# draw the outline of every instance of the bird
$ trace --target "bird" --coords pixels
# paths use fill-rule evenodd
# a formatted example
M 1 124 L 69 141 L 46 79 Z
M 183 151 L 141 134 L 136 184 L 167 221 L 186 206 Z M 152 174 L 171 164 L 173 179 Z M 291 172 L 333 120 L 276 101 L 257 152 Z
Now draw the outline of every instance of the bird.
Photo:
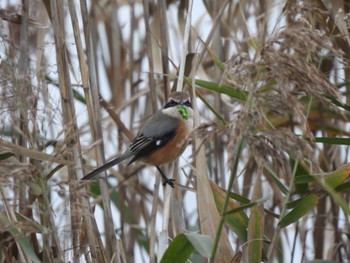
M 188 143 L 188 138 L 193 126 L 193 110 L 189 94 L 184 91 L 175 91 L 169 95 L 169 99 L 162 109 L 158 110 L 148 118 L 128 147 L 126 151 L 120 156 L 115 158 L 98 168 L 94 170 L 82 178 L 82 180 L 89 180 L 108 169 L 126 160 L 129 160 L 128 165 L 139 159 L 146 164 L 155 166 L 162 176 L 164 180 L 163 185 L 169 184 L 174 189 L 174 179 L 169 179 L 162 171 L 159 166 L 165 164 L 169 163 L 177 159 L 184 151 Z

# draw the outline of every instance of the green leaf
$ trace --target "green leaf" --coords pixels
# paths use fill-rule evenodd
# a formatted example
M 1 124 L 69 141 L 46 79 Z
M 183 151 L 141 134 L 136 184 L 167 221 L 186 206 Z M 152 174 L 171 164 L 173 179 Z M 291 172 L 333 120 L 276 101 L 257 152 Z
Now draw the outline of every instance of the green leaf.
M 287 226 L 295 222 L 300 218 L 303 216 L 318 204 L 319 198 L 320 197 L 315 194 L 310 194 L 305 196 L 298 200 L 297 204 L 294 207 L 288 214 L 283 217 L 279 223 L 279 226 L 282 228 Z
M 192 245 L 199 254 L 204 257 L 210 257 L 210 254 L 213 246 L 213 242 L 209 235 L 196 234 L 188 233 L 184 235 L 186 236 L 186 238 L 190 241 Z
M 249 202 L 239 206 L 231 210 L 228 210 L 226 213 L 226 214 L 235 213 L 241 210 L 247 209 L 248 208 L 255 207 L 267 201 L 269 199 L 266 197 L 264 198 L 262 198 L 257 200 L 253 202 L 249 201 Z
M 332 144 L 335 145 L 350 145 L 350 138 L 346 138 L 328 137 L 316 137 L 312 139 L 310 139 L 310 141 L 318 143 Z
M 261 205 L 252 208 L 249 220 L 248 235 L 248 248 L 249 262 L 258 262 L 260 263 L 262 258 L 263 244 L 263 235 L 264 215 L 263 208 Z
M 331 172 L 331 177 L 330 179 L 328 178 L 324 181 L 318 176 L 313 177 L 317 180 L 317 181 L 330 196 L 332 197 L 333 201 L 341 207 L 345 214 L 350 215 L 350 209 L 346 200 L 343 199 L 340 194 L 336 192 L 337 187 L 341 186 L 341 183 L 339 186 L 339 183 L 344 180 L 342 180 L 340 175 L 336 173 L 337 171 L 342 170 L 340 169 L 345 168 L 344 170 L 347 170 L 347 166 L 349 166 L 349 164 L 348 164 L 344 166 L 343 167 L 332 173 Z M 331 184 L 327 183 L 327 179 L 330 183 Z
M 327 175 L 325 181 L 330 187 L 334 189 L 341 184 L 350 176 L 350 163 L 347 164 L 341 167 L 335 171 L 328 174 Z
M 73 88 L 72 91 L 73 89 L 73 97 L 78 101 L 84 104 L 86 104 L 86 102 L 85 98 L 77 89 Z M 47 82 L 51 84 L 55 87 L 59 88 L 58 81 L 54 81 L 50 76 L 46 75 L 45 78 L 47 81 Z
M 23 215 L 19 213 L 15 212 L 16 218 L 20 223 L 21 221 L 22 226 L 26 229 L 26 233 L 50 233 L 51 231 L 51 230 L 38 223 L 34 220 Z
M 176 262 L 180 263 L 184 262 L 185 263 L 189 258 L 195 251 L 194 247 L 185 234 L 178 234 L 173 240 L 165 252 L 160 262 L 163 263 L 171 263 Z
M 308 190 L 308 183 L 311 182 L 315 181 L 313 177 L 310 174 L 309 176 L 309 171 L 306 169 L 304 165 L 299 162 L 295 163 L 297 162 L 293 159 L 290 160 L 291 166 L 291 167 L 295 167 L 295 164 L 296 166 L 294 183 L 295 185 L 295 191 L 301 195 L 302 196 L 306 194 Z
M 263 205 L 259 205 L 252 208 L 249 219 L 248 230 L 248 248 L 249 262 L 254 263 L 260 263 L 262 259 L 263 243 L 263 229 L 265 219 Z M 261 191 L 261 180 L 259 175 L 255 183 L 253 191 L 252 200 L 258 200 L 259 197 L 260 199 L 262 194 Z
M 337 99 L 329 95 L 324 96 L 326 97 L 332 101 L 332 103 L 339 107 L 340 107 L 348 111 L 350 111 L 350 106 L 337 100 Z
M 231 198 L 241 203 L 248 204 L 250 203 L 250 199 L 244 197 L 238 194 L 231 192 L 230 193 L 230 198 Z
M 316 181 L 314 177 L 310 175 L 306 174 L 305 175 L 301 175 L 295 178 L 294 182 L 296 183 L 294 184 L 305 184 L 309 183 L 314 182 Z
M 230 213 L 225 214 L 225 221 L 241 241 L 246 242 L 247 238 L 248 217 L 240 206 L 232 199 L 230 199 L 228 204 L 227 211 L 230 211 Z M 210 181 L 211 186 L 214 197 L 215 203 L 219 213 L 222 213 L 224 203 L 226 194 L 227 193 L 214 183 Z
M 0 161 L 7 159 L 15 155 L 16 154 L 14 154 L 10 152 L 7 152 L 0 154 Z
M 213 246 L 213 242 L 209 236 L 200 234 L 186 233 L 188 234 L 181 234 L 177 235 L 171 243 L 168 248 L 165 252 L 160 262 L 163 263 L 169 263 L 178 262 L 176 263 L 186 262 L 194 252 L 198 252 L 201 256 L 205 257 L 209 257 Z
M 83 104 L 86 104 L 86 101 L 84 96 L 80 94 L 81 93 L 77 90 L 73 88 L 73 95 L 75 99 Z
M 0 216 L 0 223 L 6 227 L 9 232 L 22 249 L 24 253 L 27 257 L 31 259 L 32 262 L 36 263 L 40 263 L 40 261 L 35 253 L 32 248 L 30 242 L 29 237 L 26 236 L 22 234 L 19 228 L 18 228 L 14 225 L 10 221 L 5 215 L 1 213 Z M 2 229 L 3 231 L 6 229 Z
M 264 167 L 270 174 L 271 175 L 273 180 L 279 189 L 285 194 L 287 194 L 289 191 L 280 180 L 278 176 L 269 165 L 265 164 Z
M 183 118 L 183 119 L 188 120 L 189 116 L 189 114 L 187 110 L 187 107 L 183 105 L 178 105 L 177 107 L 178 111 Z
M 231 198 L 243 204 L 238 207 L 239 208 L 235 208 L 232 210 L 228 210 L 226 214 L 233 213 L 237 212 L 237 211 L 246 209 L 258 205 L 267 201 L 268 199 L 267 197 L 254 201 L 256 202 L 251 202 L 251 200 L 235 193 L 231 192 L 230 193 L 230 198 Z M 279 219 L 279 215 L 267 209 L 264 209 L 264 212 L 278 219 Z
M 195 79 L 195 84 L 201 87 L 224 94 L 225 94 L 233 98 L 235 98 L 242 101 L 246 101 L 248 96 L 248 92 L 240 90 L 240 89 L 224 85 L 219 85 L 218 83 L 201 80 L 197 79 L 196 81 Z
M 338 192 L 342 192 L 346 190 L 349 190 L 350 188 L 350 182 L 345 182 L 347 183 L 342 184 L 338 186 L 337 186 L 335 190 Z
M 227 121 L 224 118 L 215 108 L 210 105 L 210 103 L 198 92 L 196 92 L 197 97 L 200 98 L 200 99 L 211 112 L 226 126 L 228 127 Z
M 212 49 L 207 46 L 206 47 L 206 48 L 214 63 L 218 69 L 222 72 L 224 72 L 225 69 L 223 64 L 219 58 L 213 51 Z
M 339 263 L 339 261 L 331 260 L 324 260 L 320 259 L 316 259 L 314 260 L 306 261 L 306 263 Z

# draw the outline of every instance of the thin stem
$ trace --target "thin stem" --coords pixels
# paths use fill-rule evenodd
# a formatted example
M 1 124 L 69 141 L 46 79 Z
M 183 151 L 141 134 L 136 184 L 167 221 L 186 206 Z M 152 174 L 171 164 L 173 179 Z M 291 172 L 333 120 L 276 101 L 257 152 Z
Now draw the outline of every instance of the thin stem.
M 210 263 L 214 263 L 215 257 L 219 242 L 225 219 L 225 217 L 227 209 L 230 196 L 230 189 L 232 189 L 233 184 L 235 176 L 238 167 L 240 152 L 241 154 L 242 144 L 242 140 L 237 150 L 237 151 L 233 167 L 228 184 L 227 191 L 222 211 L 221 217 L 216 234 L 213 247 L 211 252 Z
M 282 219 L 286 213 L 287 207 L 286 203 L 287 204 L 290 198 L 295 179 L 295 177 L 299 161 L 297 160 L 296 160 L 294 165 L 291 179 L 288 191 L 285 197 L 284 201 L 285 201 L 283 205 L 279 220 L 283 220 Z M 274 244 L 276 243 L 279 236 L 280 228 L 278 224 L 275 230 L 267 255 L 268 262 L 272 262 L 273 260 L 272 255 L 274 251 L 275 247 Z

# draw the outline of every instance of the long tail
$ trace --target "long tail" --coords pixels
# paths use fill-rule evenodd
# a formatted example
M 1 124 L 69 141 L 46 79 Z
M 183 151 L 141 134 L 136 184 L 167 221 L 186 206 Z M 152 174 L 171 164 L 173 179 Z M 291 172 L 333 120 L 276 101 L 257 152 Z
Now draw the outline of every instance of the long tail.
M 119 163 L 123 161 L 128 158 L 127 157 L 123 155 L 121 156 L 116 158 L 112 160 L 98 168 L 94 170 L 82 178 L 81 180 L 89 180 L 91 179 L 100 173 L 103 172 L 113 166 L 118 164 Z

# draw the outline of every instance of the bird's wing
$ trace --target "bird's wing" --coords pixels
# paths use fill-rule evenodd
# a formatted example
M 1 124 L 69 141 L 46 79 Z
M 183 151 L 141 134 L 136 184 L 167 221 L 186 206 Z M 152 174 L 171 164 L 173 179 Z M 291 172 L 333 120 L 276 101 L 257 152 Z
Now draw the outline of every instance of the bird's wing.
M 129 146 L 129 150 L 133 156 L 129 163 L 131 163 L 138 159 L 143 157 L 164 145 L 168 142 L 175 137 L 178 123 L 177 119 L 167 116 L 160 111 L 158 111 L 149 119 L 146 122 L 138 134 Z

